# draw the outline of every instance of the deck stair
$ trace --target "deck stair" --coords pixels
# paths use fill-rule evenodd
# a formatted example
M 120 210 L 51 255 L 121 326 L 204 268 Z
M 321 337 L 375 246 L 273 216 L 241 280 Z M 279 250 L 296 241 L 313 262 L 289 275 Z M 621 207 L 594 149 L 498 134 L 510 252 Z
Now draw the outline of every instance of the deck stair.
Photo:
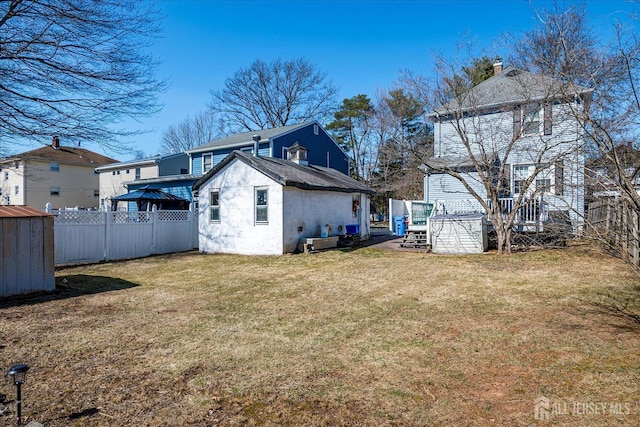
M 425 249 L 429 248 L 430 244 L 428 243 L 428 239 L 426 230 L 407 230 L 400 244 L 401 247 L 424 248 Z

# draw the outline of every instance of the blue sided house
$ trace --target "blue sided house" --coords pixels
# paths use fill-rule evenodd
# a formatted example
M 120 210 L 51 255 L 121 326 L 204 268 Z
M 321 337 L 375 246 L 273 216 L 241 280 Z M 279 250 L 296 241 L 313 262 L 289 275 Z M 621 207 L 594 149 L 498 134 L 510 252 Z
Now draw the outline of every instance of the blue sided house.
M 349 156 L 316 121 L 306 123 L 262 130 L 239 133 L 215 140 L 209 143 L 187 151 L 190 158 L 190 173 L 195 176 L 202 176 L 218 164 L 235 150 L 250 153 L 256 153 L 262 157 L 270 157 L 282 159 L 287 159 L 287 149 L 298 143 L 307 149 L 307 160 L 310 165 L 332 168 L 347 175 L 349 174 Z

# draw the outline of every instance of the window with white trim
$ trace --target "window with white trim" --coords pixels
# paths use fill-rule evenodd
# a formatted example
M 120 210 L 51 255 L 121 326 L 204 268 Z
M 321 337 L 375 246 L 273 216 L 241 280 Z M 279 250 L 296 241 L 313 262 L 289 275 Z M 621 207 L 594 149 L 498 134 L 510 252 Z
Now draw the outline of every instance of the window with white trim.
M 541 170 L 539 168 L 536 172 L 536 167 L 532 163 L 527 165 L 514 165 L 513 170 L 513 189 L 514 195 L 520 194 L 524 189 L 525 182 L 537 172 L 535 179 L 530 184 L 526 191 L 528 193 L 549 194 L 554 193 L 554 173 L 555 169 L 552 167 L 547 167 Z
M 219 190 L 211 190 L 210 193 L 209 209 L 210 211 L 210 221 L 220 222 L 220 215 L 219 194 Z
M 514 179 L 513 190 L 514 194 L 519 194 L 523 189 L 525 181 L 529 178 L 532 172 L 529 170 L 534 168 L 534 165 L 515 165 L 513 168 L 513 175 Z
M 255 219 L 256 223 L 268 223 L 268 189 L 264 188 L 256 188 L 255 193 Z
M 202 158 L 203 164 L 203 173 L 205 173 L 209 171 L 212 167 L 213 163 L 213 155 L 211 154 L 204 154 Z

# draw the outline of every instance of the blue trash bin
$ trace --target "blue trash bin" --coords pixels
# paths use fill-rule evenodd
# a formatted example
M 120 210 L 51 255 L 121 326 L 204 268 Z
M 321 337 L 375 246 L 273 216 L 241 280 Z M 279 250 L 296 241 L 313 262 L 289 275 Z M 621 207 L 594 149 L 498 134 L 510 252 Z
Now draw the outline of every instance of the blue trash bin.
M 406 231 L 406 222 L 405 224 L 406 219 L 405 216 L 394 216 L 393 219 L 395 234 L 398 236 L 404 236 Z

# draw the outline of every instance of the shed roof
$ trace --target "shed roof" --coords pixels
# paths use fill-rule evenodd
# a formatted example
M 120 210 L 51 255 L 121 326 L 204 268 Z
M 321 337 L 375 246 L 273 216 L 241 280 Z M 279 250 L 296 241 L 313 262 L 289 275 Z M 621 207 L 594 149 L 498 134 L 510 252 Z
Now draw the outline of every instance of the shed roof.
M 375 194 L 375 190 L 360 182 L 334 169 L 311 165 L 300 165 L 291 161 L 277 158 L 256 156 L 236 150 L 229 154 L 225 159 L 199 179 L 193 186 L 194 191 L 198 189 L 206 182 L 231 162 L 236 159 L 259 171 L 284 186 L 291 186 L 307 190 L 319 190 L 343 192 L 356 192 L 370 194 Z
M 0 206 L 0 218 L 11 218 L 30 217 L 34 217 L 53 216 L 48 213 L 38 209 L 27 206 Z

